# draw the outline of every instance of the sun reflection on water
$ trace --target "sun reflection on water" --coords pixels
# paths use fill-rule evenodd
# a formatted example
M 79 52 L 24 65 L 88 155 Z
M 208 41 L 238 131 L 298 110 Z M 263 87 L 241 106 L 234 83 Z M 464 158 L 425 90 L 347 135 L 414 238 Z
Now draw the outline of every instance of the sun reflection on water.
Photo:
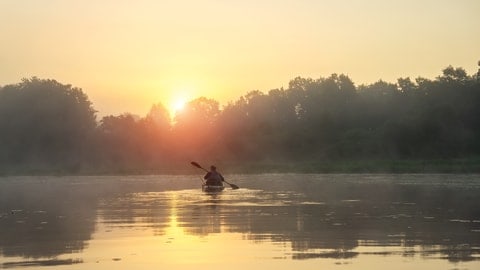
M 177 269 L 190 269 L 194 266 L 207 267 L 211 269 L 221 269 L 233 261 L 237 262 L 233 268 L 240 269 L 258 264 L 259 260 L 284 259 L 285 251 L 292 248 L 265 240 L 260 242 L 244 241 L 249 238 L 245 233 L 235 233 L 229 232 L 228 223 L 223 221 L 218 208 L 221 202 L 218 196 L 186 191 L 180 192 L 164 192 L 156 194 L 144 194 L 140 196 L 133 196 L 132 204 L 138 206 L 140 200 L 145 205 L 151 205 L 156 200 L 163 200 L 164 209 L 160 210 L 169 221 L 162 224 L 145 222 L 144 218 L 130 219 L 133 224 L 126 222 L 118 222 L 118 220 L 129 220 L 124 218 L 116 219 L 115 223 L 101 218 L 105 213 L 99 213 L 99 220 L 96 232 L 91 241 L 89 247 L 84 253 L 85 263 L 94 263 L 95 268 L 104 269 L 118 264 L 137 268 L 139 263 L 144 264 L 146 269 L 150 269 L 150 266 L 165 266 Z M 188 213 L 192 214 L 190 223 L 183 221 Z M 202 224 L 203 229 L 197 230 L 194 223 Z M 137 213 L 142 213 L 141 209 L 136 209 Z M 163 225 L 162 232 L 157 231 Z
M 167 267 L 174 269 L 263 269 L 273 267 L 277 269 L 384 269 L 386 263 L 393 269 L 477 269 L 480 259 L 478 215 L 467 209 L 474 209 L 475 201 L 464 200 L 465 192 L 470 198 L 478 197 L 478 190 L 458 190 L 462 185 L 436 187 L 434 191 L 417 185 L 402 185 L 395 187 L 389 182 L 333 182 L 330 175 L 325 181 L 309 181 L 307 186 L 293 186 L 309 176 L 303 175 L 295 181 L 281 181 L 275 185 L 258 181 L 249 183 L 253 188 L 229 189 L 217 194 L 209 194 L 191 188 L 194 184 L 182 186 L 179 177 L 165 180 L 131 179 L 120 182 L 116 180 L 107 185 L 104 178 L 96 182 L 96 186 L 105 185 L 103 189 L 110 191 L 94 200 L 90 190 L 80 193 L 85 186 L 62 185 L 66 190 L 78 189 L 71 193 L 52 191 L 52 194 L 65 194 L 65 198 L 52 200 L 52 205 L 38 208 L 35 200 L 25 204 L 22 210 L 2 214 L 0 220 L 1 231 L 0 244 L 9 249 L 1 249 L 0 268 L 42 267 L 42 269 L 155 269 Z M 33 237 L 40 248 L 31 249 L 29 240 Z M 389 194 L 371 192 L 380 186 Z M 34 254 L 48 254 L 43 257 L 28 256 L 24 251 Z M 18 240 L 19 232 L 25 233 L 28 238 Z M 37 230 L 32 234 L 26 233 L 29 228 Z M 171 183 L 180 183 L 174 190 Z M 58 201 L 70 202 L 61 206 Z M 192 183 L 197 183 L 199 179 L 192 179 Z M 30 188 L 33 194 L 38 189 Z M 4 243 L 18 243 L 9 246 Z

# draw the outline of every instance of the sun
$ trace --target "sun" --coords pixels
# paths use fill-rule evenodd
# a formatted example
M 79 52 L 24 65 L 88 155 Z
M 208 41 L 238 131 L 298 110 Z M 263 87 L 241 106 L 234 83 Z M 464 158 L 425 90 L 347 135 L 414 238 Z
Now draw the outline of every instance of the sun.
M 183 110 L 186 104 L 186 102 L 185 98 L 177 98 L 172 104 L 172 108 L 174 112 L 177 112 Z
M 168 108 L 170 112 L 172 119 L 179 113 L 181 113 L 185 108 L 190 100 L 192 100 L 192 95 L 196 92 L 196 88 L 194 84 L 184 82 L 171 87 L 171 95 L 168 102 Z

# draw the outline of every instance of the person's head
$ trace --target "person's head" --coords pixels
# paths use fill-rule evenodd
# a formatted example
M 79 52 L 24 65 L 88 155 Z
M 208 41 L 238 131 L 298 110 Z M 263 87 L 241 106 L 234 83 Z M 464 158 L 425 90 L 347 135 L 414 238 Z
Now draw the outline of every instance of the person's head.
M 212 171 L 216 171 L 216 167 L 213 165 L 211 165 L 210 168 Z

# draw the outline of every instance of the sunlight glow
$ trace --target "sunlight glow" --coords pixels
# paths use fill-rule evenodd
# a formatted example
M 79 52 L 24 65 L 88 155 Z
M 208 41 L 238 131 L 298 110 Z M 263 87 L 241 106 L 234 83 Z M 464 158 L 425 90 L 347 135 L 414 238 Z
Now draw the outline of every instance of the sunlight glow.
M 172 118 L 178 113 L 183 110 L 188 102 L 193 99 L 193 95 L 195 95 L 197 88 L 194 84 L 185 82 L 177 83 L 173 86 L 169 87 L 172 91 L 173 94 L 171 95 L 168 107 Z
M 172 109 L 173 107 L 174 112 L 176 112 L 180 111 L 185 107 L 186 101 L 184 98 L 181 98 L 177 99 L 172 105 Z
M 400 77 L 417 77 L 434 78 L 448 65 L 465 68 L 469 74 L 477 72 L 478 50 L 480 46 L 480 35 L 475 34 L 480 25 L 480 0 L 444 1 L 351 1 L 152 1 L 50 1 L 0 1 L 0 38 L 2 46 L 0 52 L 0 85 L 14 84 L 24 77 L 37 76 L 82 88 L 89 96 L 100 115 L 115 115 L 127 112 L 143 116 L 153 103 L 160 102 L 170 105 L 182 85 L 194 85 L 194 91 L 188 93 L 187 97 L 205 96 L 226 104 L 253 90 L 267 91 L 284 86 L 297 76 L 317 78 L 327 76 L 333 73 L 346 74 L 357 84 L 368 84 L 382 80 L 393 83 Z M 78 14 L 82 14 L 82 24 L 77 20 Z

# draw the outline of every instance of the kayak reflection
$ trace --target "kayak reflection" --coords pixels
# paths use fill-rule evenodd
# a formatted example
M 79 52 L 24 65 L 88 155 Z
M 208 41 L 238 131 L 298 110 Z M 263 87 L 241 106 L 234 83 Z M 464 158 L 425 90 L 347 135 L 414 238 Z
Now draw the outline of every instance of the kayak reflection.
M 25 178 L 0 182 L 0 248 L 2 257 L 50 258 L 65 254 L 74 254 L 61 262 L 78 262 L 77 258 L 87 249 L 89 241 L 120 231 L 128 234 L 145 230 L 155 236 L 166 236 L 178 239 L 196 237 L 208 239 L 233 235 L 241 235 L 242 239 L 256 243 L 277 243 L 286 248 L 282 250 L 284 258 L 299 259 L 332 258 L 337 259 L 355 258 L 362 254 L 373 254 L 377 256 L 395 255 L 408 257 L 413 256 L 444 258 L 452 262 L 479 260 L 480 254 L 480 217 L 478 201 L 480 186 L 475 176 L 461 176 L 323 175 L 257 175 L 254 180 L 248 181 L 253 176 L 236 177 L 243 188 L 235 190 L 227 189 L 218 193 L 206 193 L 191 187 L 198 186 L 198 179 L 182 182 L 177 178 L 166 176 L 160 180 L 156 177 L 121 178 L 117 177 L 105 178 L 92 177 L 31 179 Z

